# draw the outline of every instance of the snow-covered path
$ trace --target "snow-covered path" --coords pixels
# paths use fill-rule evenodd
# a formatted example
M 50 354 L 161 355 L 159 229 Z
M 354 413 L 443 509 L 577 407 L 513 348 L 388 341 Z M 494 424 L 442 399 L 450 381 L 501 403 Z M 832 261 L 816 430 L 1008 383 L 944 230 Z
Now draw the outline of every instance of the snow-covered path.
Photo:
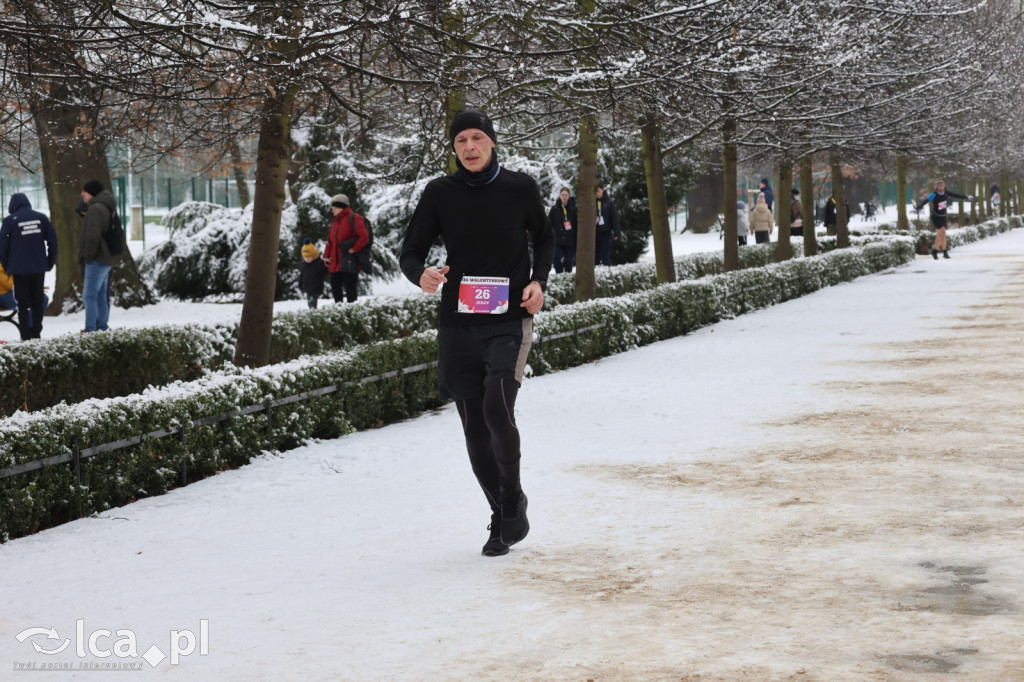
M 579 368 L 526 381 L 518 404 L 532 532 L 504 558 L 481 557 L 489 513 L 467 463 L 456 416 L 451 406 L 413 420 L 272 456 L 166 495 L 0 545 L 0 679 L 122 679 L 123 673 L 80 671 L 81 663 L 138 662 L 142 677 L 196 680 L 720 680 L 747 679 L 867 680 L 929 679 L 942 672 L 979 680 L 1024 680 L 1024 430 L 1020 407 L 1024 400 L 1024 229 L 954 250 L 950 262 L 920 258 L 913 264 Z M 165 655 L 207 627 L 209 648 L 152 666 L 140 658 L 76 654 L 78 619 L 85 637 L 101 629 L 133 631 L 140 656 L 153 644 Z M 67 661 L 73 671 L 27 673 L 15 666 Z M 28 628 L 53 626 L 60 636 L 15 638 Z M 36 654 L 31 643 L 55 649 L 66 637 L 72 644 L 59 655 Z M 96 650 L 114 650 L 120 634 L 99 634 Z

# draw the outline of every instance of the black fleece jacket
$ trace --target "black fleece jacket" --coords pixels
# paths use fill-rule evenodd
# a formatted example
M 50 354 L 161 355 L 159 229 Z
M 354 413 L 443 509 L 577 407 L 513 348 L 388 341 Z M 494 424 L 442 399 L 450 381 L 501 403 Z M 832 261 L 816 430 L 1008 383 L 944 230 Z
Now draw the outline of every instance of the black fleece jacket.
M 522 292 L 532 279 L 545 286 L 553 262 L 554 238 L 536 182 L 526 174 L 502 168 L 494 180 L 484 186 L 470 186 L 454 175 L 433 179 L 425 188 L 409 224 L 401 251 L 400 264 L 406 277 L 417 286 L 424 269 L 428 251 L 439 236 L 448 250 L 446 264 L 451 267 L 441 293 L 440 325 L 444 326 L 477 325 L 531 317 L 521 305 Z M 457 313 L 458 289 L 463 276 L 492 277 L 509 277 L 509 312 L 495 315 Z M 530 245 L 533 249 L 532 270 L 530 260 Z

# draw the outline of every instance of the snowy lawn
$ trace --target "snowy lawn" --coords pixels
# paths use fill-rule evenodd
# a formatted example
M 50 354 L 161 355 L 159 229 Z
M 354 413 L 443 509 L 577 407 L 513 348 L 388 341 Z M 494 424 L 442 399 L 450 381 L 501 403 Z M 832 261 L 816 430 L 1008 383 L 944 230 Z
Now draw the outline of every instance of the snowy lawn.
M 523 437 L 523 483 L 530 500 L 531 534 L 503 558 L 482 557 L 489 511 L 469 468 L 453 406 L 413 420 L 272 456 L 168 494 L 0 545 L 0 678 L 17 680 L 122 679 L 121 673 L 82 670 L 82 665 L 137 664 L 147 679 L 160 674 L 141 657 L 152 645 L 164 656 L 198 638 L 195 652 L 155 664 L 161 673 L 187 680 L 644 680 L 708 679 L 917 680 L 947 672 L 978 680 L 1024 679 L 1024 434 L 1020 406 L 1024 400 L 1024 229 L 953 250 L 949 262 L 928 259 L 585 366 L 525 381 L 516 412 Z M 72 671 L 39 672 L 46 663 L 67 663 Z M 26 629 L 54 627 L 57 635 L 28 634 Z M 130 631 L 137 644 L 134 658 L 124 644 Z

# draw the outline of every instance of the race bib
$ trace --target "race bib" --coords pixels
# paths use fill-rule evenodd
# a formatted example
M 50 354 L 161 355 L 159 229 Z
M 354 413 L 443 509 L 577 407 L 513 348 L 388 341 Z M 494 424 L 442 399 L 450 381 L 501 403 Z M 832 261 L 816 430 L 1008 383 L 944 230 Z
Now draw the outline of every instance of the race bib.
M 947 206 L 947 201 L 943 201 L 938 203 L 938 211 L 942 211 L 946 210 Z
M 459 289 L 458 304 L 458 312 L 462 313 L 483 314 L 501 314 L 508 311 L 509 303 L 509 278 L 493 277 L 467 277 L 462 278 Z

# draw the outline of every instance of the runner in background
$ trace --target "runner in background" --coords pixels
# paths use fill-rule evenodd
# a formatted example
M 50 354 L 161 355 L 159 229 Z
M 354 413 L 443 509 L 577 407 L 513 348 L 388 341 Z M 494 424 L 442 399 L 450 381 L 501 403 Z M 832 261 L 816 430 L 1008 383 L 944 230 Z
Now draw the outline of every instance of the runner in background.
M 915 209 L 920 211 L 923 206 L 930 203 L 930 218 L 936 230 L 936 235 L 931 250 L 931 254 L 934 259 L 938 259 L 938 251 L 942 252 L 944 258 L 949 259 L 946 234 L 947 216 L 948 203 L 951 198 L 959 198 L 974 202 L 974 197 L 970 195 L 963 195 L 946 191 L 944 181 L 940 180 L 936 182 L 935 190 L 926 196 L 922 201 L 915 205 Z

